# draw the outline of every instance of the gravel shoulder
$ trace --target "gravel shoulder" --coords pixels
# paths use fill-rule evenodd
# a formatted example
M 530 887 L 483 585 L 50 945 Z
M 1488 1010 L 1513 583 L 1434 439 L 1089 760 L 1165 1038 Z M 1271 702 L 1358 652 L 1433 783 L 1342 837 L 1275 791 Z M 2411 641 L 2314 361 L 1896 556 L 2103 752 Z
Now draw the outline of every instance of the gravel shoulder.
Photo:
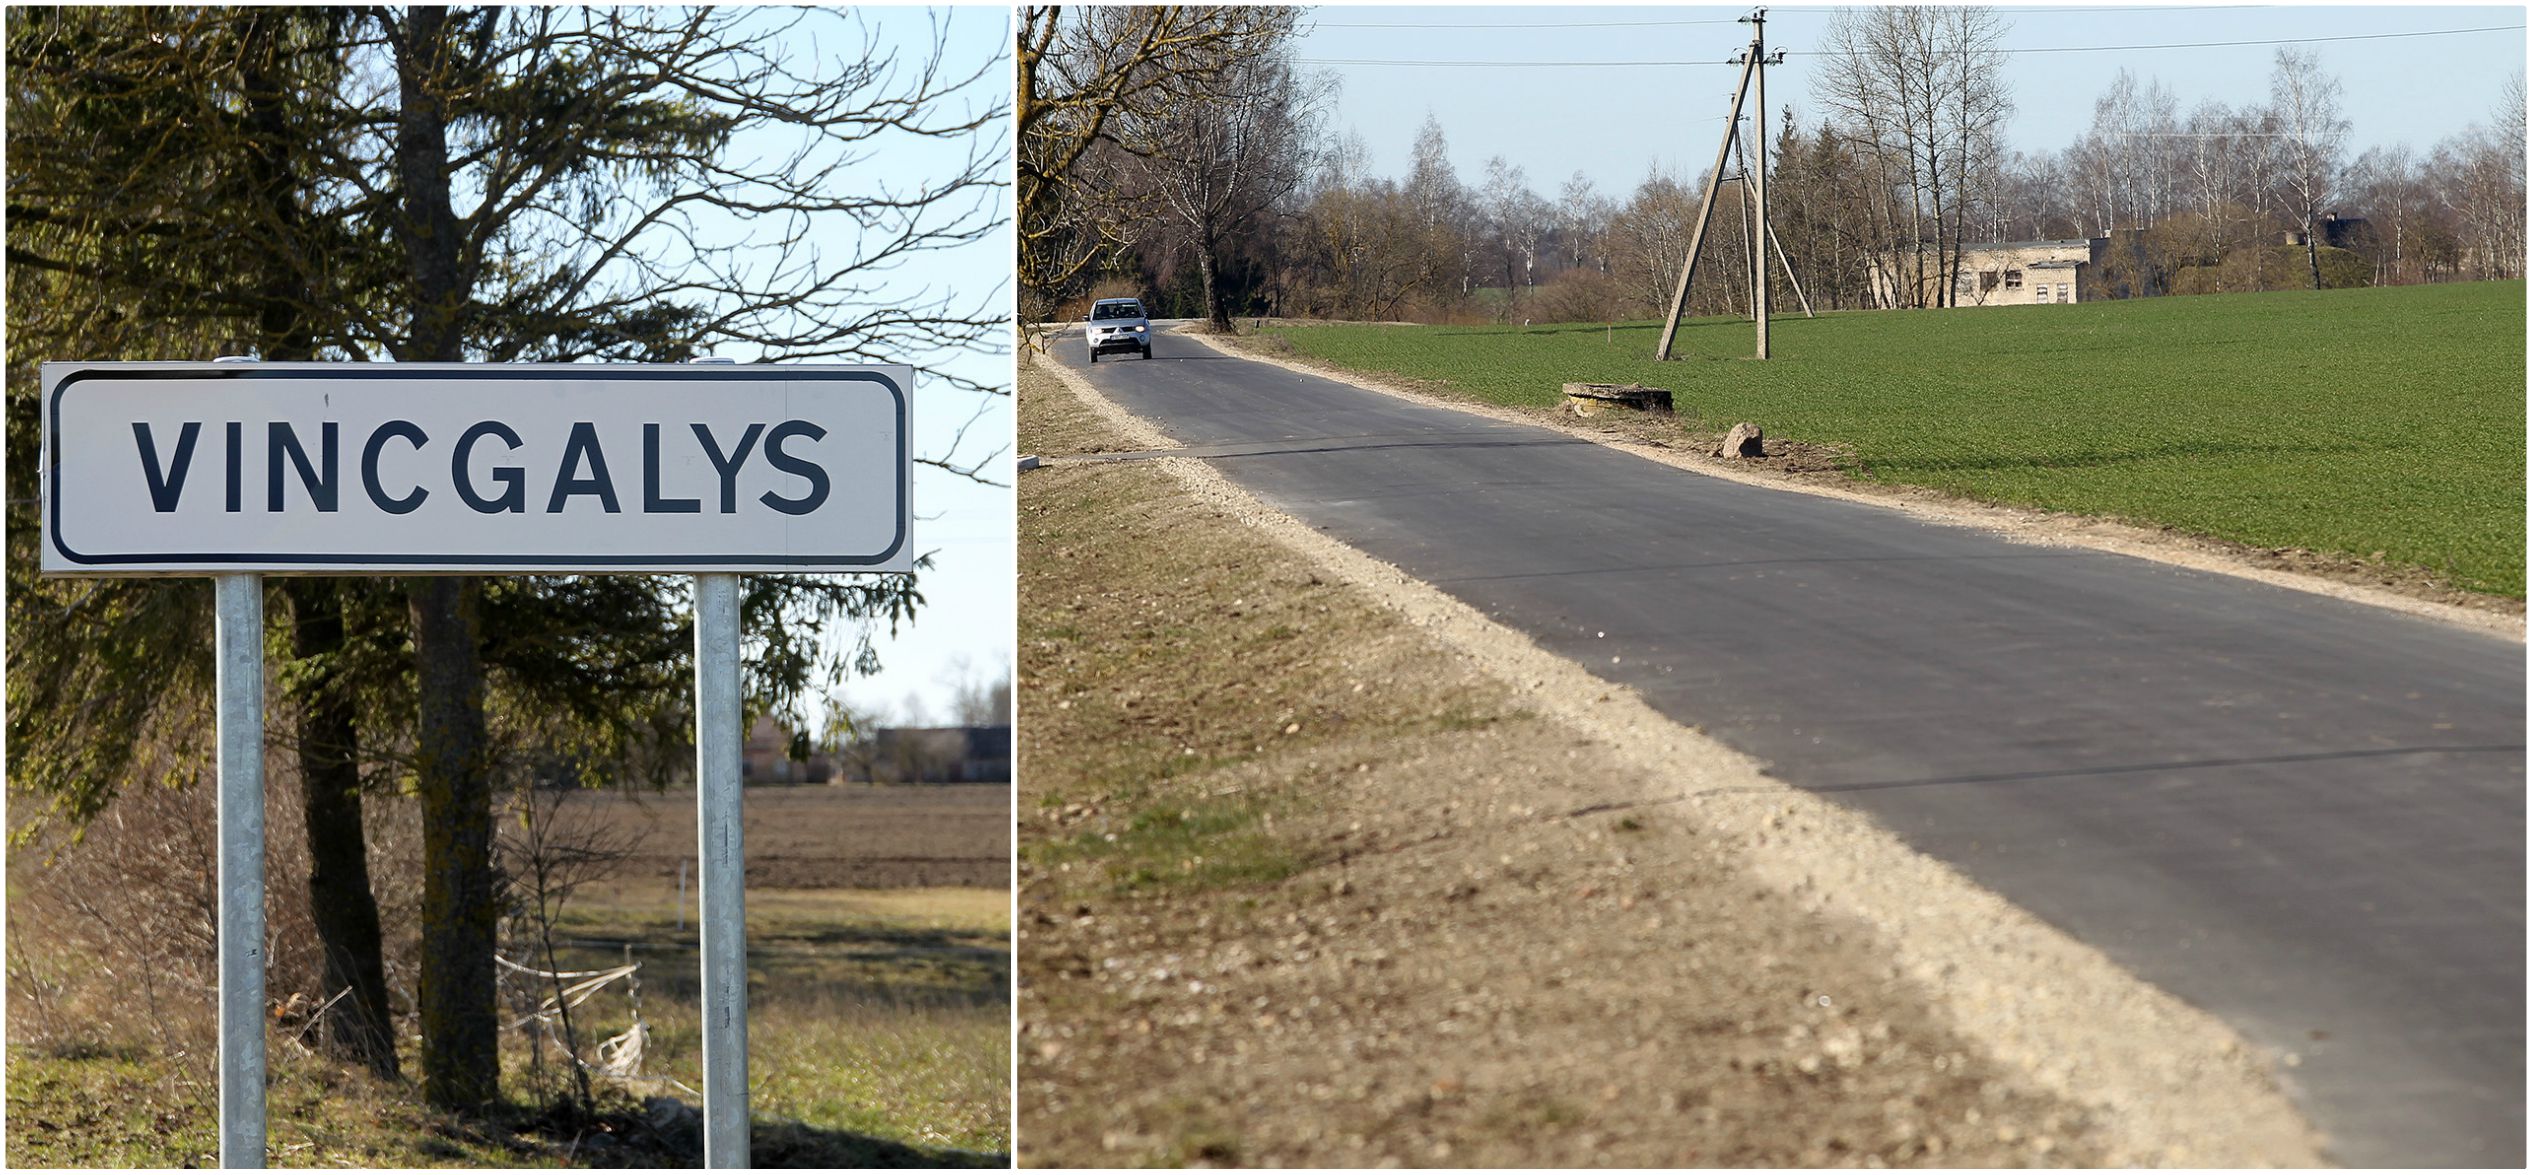
M 2278 1090 L 2270 1065 L 2215 1020 L 2164 995 L 1846 811 L 1768 779 L 1750 762 L 1430 588 L 1259 504 L 1198 461 L 1066 462 L 1065 455 L 1167 448 L 1167 440 L 1057 367 L 1022 366 L 1021 440 L 1051 463 L 1021 480 L 1020 1014 L 1019 1157 L 1028 1165 L 2317 1165 L 2315 1139 Z

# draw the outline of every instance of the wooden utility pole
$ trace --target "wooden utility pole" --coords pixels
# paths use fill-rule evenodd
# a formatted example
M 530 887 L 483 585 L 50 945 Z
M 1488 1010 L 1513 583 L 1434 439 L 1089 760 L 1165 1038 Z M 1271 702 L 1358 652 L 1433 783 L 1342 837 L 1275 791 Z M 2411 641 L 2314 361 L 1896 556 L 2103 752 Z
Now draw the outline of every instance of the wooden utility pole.
M 1768 138 L 1765 132 L 1766 101 L 1764 79 L 1765 54 L 1763 33 L 1765 9 L 1760 7 L 1744 20 L 1753 26 L 1753 40 L 1749 50 L 1755 86 L 1756 108 L 1753 114 L 1754 147 L 1748 167 L 1757 216 L 1757 230 L 1751 237 L 1755 338 L 1755 359 L 1769 359 L 1769 308 L 1765 240 L 1769 224 L 1766 178 Z M 1738 129 L 1736 122 L 1729 130 L 1737 137 Z
M 1666 323 L 1657 345 L 1656 360 L 1668 360 L 1691 286 L 1705 234 L 1724 178 L 1724 168 L 1728 163 L 1741 108 L 1758 61 L 1752 56 L 1744 63 L 1744 70 L 1736 86 L 1727 119 L 1726 133 L 1722 137 L 1689 241 L 1681 275 Z
M 1749 311 L 1754 323 L 1762 320 L 1760 287 L 1764 284 L 1763 255 L 1749 247 L 1754 242 L 1759 231 L 1755 203 L 1750 195 L 1748 179 L 1749 174 L 1744 163 L 1744 170 L 1740 173 L 1739 226 L 1743 235 L 1745 271 L 1744 276 L 1750 284 L 1750 298 Z M 1736 155 L 1740 149 L 1736 139 Z
M 1730 62 L 1745 66 L 1732 98 L 1726 127 L 1689 242 L 1688 251 L 1666 323 L 1657 345 L 1656 360 L 1668 360 L 1687 302 L 1702 245 L 1724 177 L 1723 170 L 1736 144 L 1741 109 L 1756 80 L 1759 100 L 1757 166 L 1751 169 L 1751 194 L 1757 205 L 1761 237 L 1769 233 L 1764 194 L 1764 92 L 1762 66 L 1782 63 L 1782 52 L 1772 59 L 1765 57 L 1763 39 L 1764 8 L 1741 20 L 1754 26 L 1754 37 L 1750 47 Z M 1768 358 L 1763 249 L 1754 287 L 1756 291 L 1757 358 Z

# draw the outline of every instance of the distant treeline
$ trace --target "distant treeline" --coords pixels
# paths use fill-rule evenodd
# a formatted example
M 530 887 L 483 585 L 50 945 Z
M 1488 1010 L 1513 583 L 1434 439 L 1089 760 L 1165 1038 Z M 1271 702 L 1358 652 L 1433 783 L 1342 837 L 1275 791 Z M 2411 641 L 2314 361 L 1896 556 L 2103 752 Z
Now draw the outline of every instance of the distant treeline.
M 2124 73 L 2095 103 L 2092 127 L 2062 150 L 2009 151 L 1999 137 L 2013 106 L 2000 78 L 2002 19 L 1984 8 L 1893 7 L 1842 11 L 1827 33 L 1817 113 L 1770 112 L 1769 216 L 1781 249 L 1814 306 L 1941 305 L 1959 285 L 1963 246 L 1985 241 L 2120 237 L 2095 278 L 2110 297 L 2502 278 L 2524 274 L 2525 110 L 2521 75 L 2486 122 L 2422 152 L 2398 145 L 2348 157 L 2339 86 L 2309 51 L 2279 50 L 2267 101 L 2236 109 L 2208 99 L 2186 109 L 2166 85 Z M 1371 174 L 1360 136 L 1324 134 L 1325 91 L 1290 66 L 1290 25 L 1243 29 L 1237 58 L 1143 114 L 1137 140 L 1096 143 L 1087 154 L 1101 196 L 1072 205 L 1072 216 L 1108 226 L 1092 261 L 1029 294 L 1049 310 L 1096 293 L 1141 293 L 1162 316 L 1278 316 L 1381 320 L 1587 321 L 1651 317 L 1667 310 L 1707 178 L 1652 172 L 1622 199 L 1600 192 L 1580 171 L 1543 196 L 1519 166 L 1496 156 L 1471 183 L 1452 168 L 1442 119 L 1427 117 L 1403 179 Z M 1735 151 L 1704 246 L 1692 314 L 1747 312 L 1751 216 L 1739 182 L 1756 142 Z M 1793 294 L 1771 256 L 1772 298 L 1790 309 Z M 1234 83 L 1237 99 L 1205 100 L 1206 82 Z

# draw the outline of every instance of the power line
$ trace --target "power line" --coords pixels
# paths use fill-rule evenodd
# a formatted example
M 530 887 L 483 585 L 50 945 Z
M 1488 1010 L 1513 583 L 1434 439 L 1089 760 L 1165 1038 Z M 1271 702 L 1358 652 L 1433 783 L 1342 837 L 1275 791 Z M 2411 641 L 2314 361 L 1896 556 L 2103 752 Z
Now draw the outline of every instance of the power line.
M 1548 61 L 1509 62 L 1505 61 L 1457 61 L 1327 58 L 1295 58 L 1297 64 L 1313 66 L 1389 66 L 1414 67 L 1526 68 L 1649 67 L 1703 66 L 1717 63 L 1708 61 L 1622 61 L 1618 62 Z
M 2524 30 L 2525 24 L 2476 28 L 2215 42 L 2097 46 L 2034 47 L 1996 50 L 2003 55 L 2049 53 L 2106 52 L 2281 45 L 2395 39 Z M 1298 64 L 1318 66 L 1436 67 L 1453 68 L 1600 68 L 1701 66 L 1719 63 L 1708 60 L 1626 61 L 1458 61 L 1360 58 L 1298 58 Z M 1789 55 L 1811 57 L 1835 56 L 1830 50 L 1796 51 Z
M 1312 22 L 1313 29 L 1397 29 L 1510 30 L 1703 26 L 1739 23 L 1738 17 L 1717 19 L 1578 22 L 1422 23 L 1418 22 Z M 2027 8 L 2000 8 L 1995 11 L 2024 15 L 2046 15 L 2069 13 L 2197 12 L 2262 8 L 2266 5 L 2201 5 L 2094 7 L 2043 6 Z M 1775 19 L 1828 15 L 1827 10 L 1783 9 Z
M 1312 22 L 1313 29 L 1476 29 L 1530 30 L 1535 29 L 1669 27 L 1729 24 L 1738 22 L 1729 18 L 1708 20 L 1673 20 L 1524 23 L 1431 23 Z
M 2236 10 L 2271 7 L 2267 5 L 2203 5 L 2088 7 L 2041 6 L 2016 8 L 2012 7 L 1998 8 L 1994 11 L 2016 15 L 2036 15 L 2060 13 L 2124 13 L 2139 12 Z M 1786 10 L 1792 12 L 1810 13 L 1804 10 Z
M 2510 26 L 2492 26 L 2475 28 L 2256 40 L 2145 45 L 2044 47 L 2000 50 L 2004 54 L 2121 51 L 2190 48 L 2256 46 L 2393 39 L 2522 30 L 2527 26 L 2519 24 Z M 1826 51 L 1808 51 L 1805 56 L 1826 56 Z

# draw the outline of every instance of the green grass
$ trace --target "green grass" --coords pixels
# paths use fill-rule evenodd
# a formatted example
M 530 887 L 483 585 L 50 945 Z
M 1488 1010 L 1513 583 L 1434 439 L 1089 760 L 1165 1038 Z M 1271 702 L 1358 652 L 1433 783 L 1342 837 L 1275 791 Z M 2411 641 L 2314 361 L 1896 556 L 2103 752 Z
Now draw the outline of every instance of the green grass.
M 94 1050 L 65 1055 L 14 1045 L 9 1048 L 8 1159 L 12 1167 L 162 1167 L 215 1165 L 217 1154 L 217 1090 L 208 1053 L 170 1058 L 144 1048 Z M 530 1113 L 506 1105 L 487 1117 L 464 1119 L 424 1109 L 408 1092 L 277 1049 L 272 1052 L 267 1143 L 276 1165 L 391 1167 L 550 1167 L 566 1165 L 567 1147 L 524 1131 Z
M 751 1113 L 757 1166 L 1004 1166 L 1009 1154 L 1009 898 L 998 889 L 921 890 L 761 890 L 748 893 Z M 439 1167 L 692 1166 L 698 1159 L 690 1132 L 648 1130 L 642 1098 L 655 1091 L 698 1102 L 680 1089 L 601 1091 L 594 1116 L 558 1115 L 541 1107 L 569 1080 L 550 1051 L 540 1074 L 520 1033 L 504 1034 L 504 1104 L 465 1118 L 425 1109 L 411 1084 L 386 1084 L 302 1053 L 276 1036 L 268 1104 L 272 1156 L 277 1166 Z M 216 1088 L 206 1047 L 165 1048 L 135 1024 L 101 1025 L 83 1042 L 38 1048 L 13 1039 L 8 1051 L 7 1158 L 10 1166 L 207 1166 L 216 1155 Z M 568 907 L 560 928 L 564 969 L 600 968 L 631 956 L 642 960 L 641 1010 L 651 1032 L 644 1072 L 699 1087 L 701 1042 L 695 924 L 677 929 L 674 884 L 639 880 L 591 887 Z M 627 987 L 620 981 L 574 1010 L 585 1056 L 632 1021 Z
M 1778 437 L 1851 446 L 1857 476 L 1998 502 L 2153 523 L 2266 548 L 2301 548 L 2425 567 L 2467 589 L 2521 598 L 2525 589 L 2525 284 L 2520 281 L 2320 292 L 2303 291 L 1937 312 L 1859 312 L 1774 321 L 1769 362 L 1751 362 L 1752 330 L 1746 320 L 1697 320 L 1682 326 L 1676 363 L 1651 360 L 1658 324 L 1497 327 L 1312 326 L 1269 328 L 1303 354 L 1356 370 L 1407 377 L 1501 405 L 1552 406 L 1565 382 L 1637 382 L 1673 389 L 1682 419 L 1716 430 L 1749 419 Z
M 1264 830 L 1262 805 L 1252 801 L 1163 798 L 1131 811 L 1118 831 L 1087 831 L 1032 847 L 1032 859 L 1049 864 L 1077 861 L 1099 862 L 1120 894 L 1177 889 L 1205 889 L 1270 884 L 1299 872 L 1308 862 L 1287 843 Z
M 869 890 L 764 890 L 747 893 L 751 1108 L 756 1117 L 805 1124 L 813 1137 L 865 1139 L 908 1148 L 933 1165 L 978 1163 L 1009 1152 L 1009 906 L 1003 891 L 971 889 Z M 558 952 L 566 970 L 620 963 L 628 940 L 643 961 L 643 1011 L 651 1030 L 648 1071 L 701 1087 L 699 933 L 691 917 L 678 929 L 673 886 L 649 880 L 590 890 L 568 907 L 558 931 L 571 944 Z M 593 1041 L 630 1026 L 628 1001 L 611 994 L 591 1000 L 579 1030 Z

